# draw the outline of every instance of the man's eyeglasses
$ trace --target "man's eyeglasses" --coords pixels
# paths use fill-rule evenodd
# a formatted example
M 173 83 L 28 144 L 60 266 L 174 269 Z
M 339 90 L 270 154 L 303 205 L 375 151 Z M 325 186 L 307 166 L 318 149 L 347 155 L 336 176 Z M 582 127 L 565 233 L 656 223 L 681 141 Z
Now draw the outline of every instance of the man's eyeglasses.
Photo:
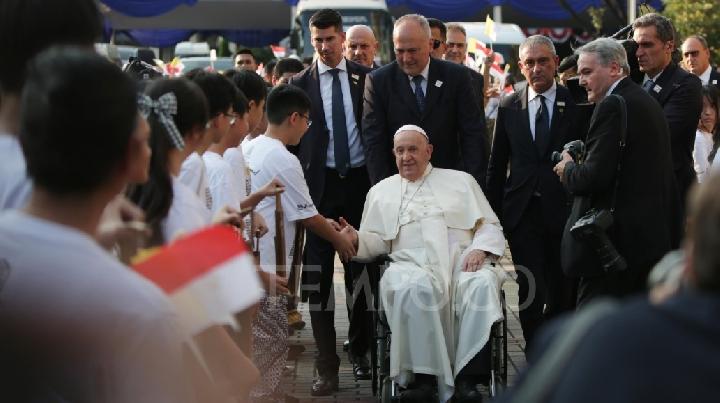
M 223 112 L 223 115 L 229 118 L 229 123 L 231 126 L 234 125 L 237 119 L 237 115 L 229 113 Z
M 433 39 L 433 49 L 438 49 L 440 46 L 442 42 L 442 41 L 435 39 Z
M 307 115 L 299 114 L 299 115 L 307 120 L 307 126 L 310 127 L 312 123 L 312 121 L 309 117 L 309 115 Z

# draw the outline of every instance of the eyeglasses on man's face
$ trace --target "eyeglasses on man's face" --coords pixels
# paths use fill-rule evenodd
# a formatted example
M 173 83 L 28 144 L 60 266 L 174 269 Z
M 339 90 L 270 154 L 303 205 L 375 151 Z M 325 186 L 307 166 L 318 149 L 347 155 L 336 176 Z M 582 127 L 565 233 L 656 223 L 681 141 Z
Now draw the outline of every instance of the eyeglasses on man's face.
M 309 115 L 298 114 L 302 117 L 305 118 L 307 122 L 307 126 L 310 127 L 312 123 L 312 121 L 309 117 Z
M 237 115 L 233 113 L 231 113 L 223 112 L 222 114 L 229 119 L 229 123 L 231 126 L 234 125 L 237 119 Z

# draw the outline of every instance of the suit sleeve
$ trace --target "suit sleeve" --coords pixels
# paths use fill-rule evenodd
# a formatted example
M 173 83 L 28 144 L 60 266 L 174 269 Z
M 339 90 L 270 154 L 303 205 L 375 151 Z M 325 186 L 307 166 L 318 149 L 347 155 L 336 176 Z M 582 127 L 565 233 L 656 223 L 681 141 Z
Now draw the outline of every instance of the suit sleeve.
M 472 82 L 469 71 L 465 71 L 464 74 L 460 74 L 457 89 L 457 114 L 456 118 L 459 125 L 459 147 L 464 166 L 467 172 L 473 176 L 480 185 L 484 188 L 488 158 L 488 150 L 487 129 L 484 112 L 480 107 L 482 101 L 478 101 Z
M 506 112 L 506 108 L 499 107 L 494 131 L 492 147 L 487 171 L 486 192 L 489 203 L 498 217 L 502 217 L 502 206 L 503 192 L 507 176 L 507 167 L 509 160 L 510 150 L 508 134 L 505 128 Z
M 362 124 L 362 136 L 365 149 L 366 163 L 371 183 L 372 186 L 383 179 L 392 175 L 394 169 L 390 166 L 392 151 L 390 145 L 391 144 L 388 131 L 388 124 L 384 105 L 379 94 L 374 85 L 375 78 L 373 74 L 367 74 L 365 82 Z
M 564 182 L 568 190 L 575 195 L 579 196 L 610 191 L 614 185 L 619 155 L 620 112 L 618 103 L 606 99 L 597 106 L 598 110 L 591 122 L 586 144 L 586 158 L 582 164 L 568 163 L 564 171 Z M 628 115 L 628 119 L 633 118 Z
M 676 150 L 684 150 L 686 145 L 690 140 L 684 137 L 689 133 L 694 134 L 702 109 L 702 97 L 701 93 L 702 87 L 701 81 L 693 75 L 687 75 L 672 95 L 668 100 L 663 109 L 670 130 L 671 140 L 671 149 Z

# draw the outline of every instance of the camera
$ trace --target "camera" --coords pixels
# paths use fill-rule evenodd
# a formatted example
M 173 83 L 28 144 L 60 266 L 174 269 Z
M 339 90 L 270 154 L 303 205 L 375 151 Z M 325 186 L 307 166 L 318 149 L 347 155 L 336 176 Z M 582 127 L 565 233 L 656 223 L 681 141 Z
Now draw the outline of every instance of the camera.
M 606 231 L 613 223 L 613 217 L 611 212 L 606 209 L 598 209 L 592 208 L 586 214 L 579 218 L 569 231 L 577 239 L 581 241 L 586 242 L 594 249 L 598 256 L 601 266 L 606 273 L 623 271 L 627 269 L 627 262 L 618 252 L 608 237 Z
M 563 150 L 567 151 L 576 163 L 579 163 L 583 159 L 585 151 L 585 147 L 584 143 L 580 140 L 575 140 L 568 143 L 563 146 Z M 562 152 L 554 151 L 551 156 L 551 161 L 555 164 L 559 163 L 562 159 Z
M 130 57 L 128 62 L 123 71 L 127 73 L 131 76 L 137 81 L 154 80 L 152 79 L 162 78 L 163 74 L 159 71 L 152 65 L 144 61 L 139 58 L 134 57 Z

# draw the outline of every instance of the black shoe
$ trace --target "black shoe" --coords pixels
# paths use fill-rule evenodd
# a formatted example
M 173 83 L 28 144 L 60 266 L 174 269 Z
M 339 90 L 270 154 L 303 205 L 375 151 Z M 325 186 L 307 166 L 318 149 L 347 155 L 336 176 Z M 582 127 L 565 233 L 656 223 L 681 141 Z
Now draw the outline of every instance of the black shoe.
M 416 387 L 407 389 L 403 391 L 400 395 L 399 403 L 433 403 L 437 402 L 437 397 L 432 386 L 423 384 Z
M 368 359 L 364 356 L 359 357 L 355 357 L 351 360 L 353 364 L 353 373 L 356 380 L 370 380 L 372 377 L 370 369 L 370 365 Z
M 311 391 L 311 396 L 327 396 L 331 395 L 339 390 L 339 383 L 338 374 L 333 374 L 335 375 L 329 376 L 319 375 L 317 379 L 314 380 Z
M 453 403 L 482 403 L 482 396 L 476 385 L 481 382 L 478 378 L 470 376 L 459 376 L 455 383 L 455 390 L 453 398 Z

